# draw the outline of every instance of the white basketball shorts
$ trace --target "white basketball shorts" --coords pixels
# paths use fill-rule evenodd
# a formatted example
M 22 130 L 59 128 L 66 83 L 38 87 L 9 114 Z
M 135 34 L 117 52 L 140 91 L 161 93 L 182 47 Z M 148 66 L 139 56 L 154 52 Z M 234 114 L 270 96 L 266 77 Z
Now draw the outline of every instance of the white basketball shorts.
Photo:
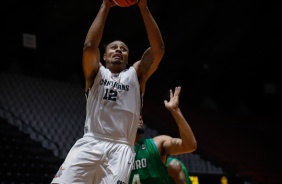
M 51 184 L 127 184 L 129 179 L 135 155 L 133 146 L 123 143 L 118 142 L 118 140 L 110 141 L 104 139 L 100 139 L 93 136 L 86 135 L 78 140 L 76 142 L 69 152 L 65 160 L 59 169 L 59 170 L 53 179 Z

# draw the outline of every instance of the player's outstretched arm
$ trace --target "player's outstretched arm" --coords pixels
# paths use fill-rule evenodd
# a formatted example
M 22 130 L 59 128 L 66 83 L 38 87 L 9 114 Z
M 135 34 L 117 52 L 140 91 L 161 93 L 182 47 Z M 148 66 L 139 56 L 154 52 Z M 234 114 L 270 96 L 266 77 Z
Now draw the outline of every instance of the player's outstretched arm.
M 143 54 L 140 61 L 138 61 L 133 65 L 135 68 L 137 72 L 139 78 L 141 89 L 144 94 L 145 90 L 145 84 L 147 80 L 156 70 L 164 54 L 165 48 L 161 32 L 158 26 L 147 5 L 147 0 L 138 0 L 138 4 L 142 17 L 146 30 L 150 46 Z
M 85 85 L 85 89 L 86 91 L 90 88 L 93 83 L 95 77 L 100 65 L 100 51 L 98 47 L 102 38 L 103 33 L 106 20 L 111 7 L 116 5 L 110 0 L 103 0 L 98 13 L 96 16 L 89 29 L 84 42 L 83 54 L 82 59 L 83 70 L 86 82 Z
M 170 92 L 170 97 L 169 101 L 165 100 L 164 103 L 166 108 L 169 110 L 173 117 L 177 125 L 179 130 L 180 138 L 169 138 L 164 141 L 163 145 L 163 149 L 170 155 L 174 155 L 188 153 L 195 151 L 197 147 L 197 143 L 194 135 L 192 130 L 190 126 L 183 115 L 179 107 L 179 98 L 181 91 L 181 87 L 179 86 L 177 87 L 176 87 L 174 93 L 171 89 Z

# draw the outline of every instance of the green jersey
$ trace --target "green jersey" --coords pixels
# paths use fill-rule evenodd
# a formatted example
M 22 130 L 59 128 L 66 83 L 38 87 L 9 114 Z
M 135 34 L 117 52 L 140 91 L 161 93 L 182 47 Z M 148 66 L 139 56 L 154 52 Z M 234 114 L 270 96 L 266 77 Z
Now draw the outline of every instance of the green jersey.
M 168 157 L 166 162 L 166 166 L 168 166 L 168 165 L 172 160 L 176 160 L 181 164 L 182 170 L 185 176 L 186 183 L 188 184 L 192 184 L 192 182 L 189 175 L 188 171 L 183 162 L 176 158 Z M 170 177 L 171 183 L 173 183 L 172 177 L 171 179 Z
M 158 150 L 152 138 L 149 139 L 141 139 L 137 144 L 136 143 L 134 148 L 136 153 L 135 160 L 129 181 L 129 184 L 167 184 L 171 183 L 169 177 L 168 173 L 167 168 L 162 162 L 160 158 Z

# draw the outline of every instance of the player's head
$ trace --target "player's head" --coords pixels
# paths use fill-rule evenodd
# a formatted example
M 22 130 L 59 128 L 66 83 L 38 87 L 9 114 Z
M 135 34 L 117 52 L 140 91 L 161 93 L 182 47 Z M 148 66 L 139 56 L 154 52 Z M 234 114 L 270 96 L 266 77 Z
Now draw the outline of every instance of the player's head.
M 103 58 L 105 62 L 106 68 L 108 68 L 111 72 L 116 73 L 118 73 L 125 69 L 128 63 L 128 60 L 129 50 L 126 44 L 123 42 L 119 40 L 117 40 L 110 43 L 106 46 L 105 51 Z
M 145 130 L 145 128 L 143 120 L 142 115 L 140 115 L 139 120 L 137 132 L 137 134 L 144 134 Z

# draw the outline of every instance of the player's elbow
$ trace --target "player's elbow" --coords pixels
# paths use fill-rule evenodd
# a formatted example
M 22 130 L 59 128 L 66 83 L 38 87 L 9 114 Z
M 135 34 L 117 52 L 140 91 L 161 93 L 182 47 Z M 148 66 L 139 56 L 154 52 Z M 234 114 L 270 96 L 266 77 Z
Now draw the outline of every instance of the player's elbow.
M 161 45 L 157 51 L 156 50 L 155 56 L 161 60 L 164 55 L 165 51 L 165 46 L 163 45 Z
M 183 149 L 185 153 L 190 153 L 196 151 L 197 147 L 197 143 L 195 139 L 194 141 L 192 141 L 188 144 L 186 144 L 182 147 L 185 147 Z
M 163 57 L 165 52 L 165 48 L 164 44 L 161 44 L 157 47 L 150 47 L 149 49 L 153 57 L 153 60 L 157 61 L 161 61 L 162 57 Z
M 191 145 L 191 149 L 190 147 L 191 150 L 189 151 L 193 152 L 196 151 L 197 147 L 197 142 L 195 141 L 193 141 Z

